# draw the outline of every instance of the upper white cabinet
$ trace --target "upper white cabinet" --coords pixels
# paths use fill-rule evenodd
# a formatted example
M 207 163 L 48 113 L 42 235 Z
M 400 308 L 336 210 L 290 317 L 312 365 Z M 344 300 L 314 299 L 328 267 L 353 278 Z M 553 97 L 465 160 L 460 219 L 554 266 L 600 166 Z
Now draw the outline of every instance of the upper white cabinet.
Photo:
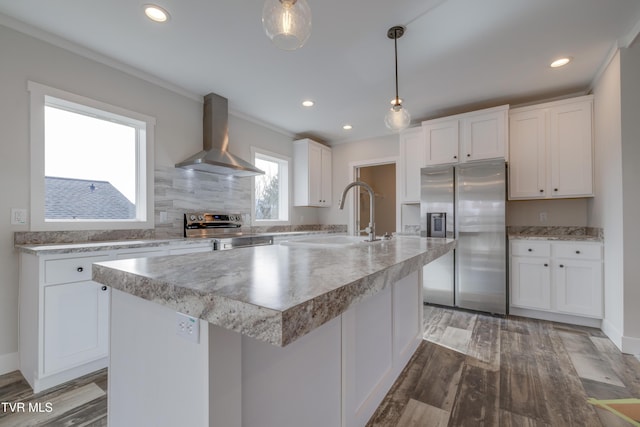
M 510 138 L 509 199 L 540 199 L 582 197 L 593 196 L 593 175 L 592 96 L 581 97 L 510 110 Z
M 420 187 L 421 183 L 420 170 L 425 164 L 426 148 L 424 131 L 422 127 L 415 127 L 403 131 L 400 135 L 400 152 L 401 162 L 404 173 L 400 174 L 401 180 L 399 199 L 406 203 L 408 202 L 419 203 L 420 199 Z
M 423 165 L 434 165 L 452 163 L 458 162 L 459 144 L 459 120 L 455 119 L 439 119 L 421 123 L 424 131 L 426 145 L 425 146 L 426 158 Z
M 310 139 L 303 139 L 293 142 L 294 152 L 294 206 L 304 206 L 327 207 L 331 206 L 331 182 L 332 178 L 331 153 L 331 149 L 324 145 L 316 142 Z
M 425 166 L 460 163 L 490 159 L 508 158 L 507 127 L 508 104 L 503 106 L 422 122 L 421 126 L 405 130 L 400 136 L 401 179 L 400 198 L 400 203 L 418 203 L 420 199 L 420 169 Z

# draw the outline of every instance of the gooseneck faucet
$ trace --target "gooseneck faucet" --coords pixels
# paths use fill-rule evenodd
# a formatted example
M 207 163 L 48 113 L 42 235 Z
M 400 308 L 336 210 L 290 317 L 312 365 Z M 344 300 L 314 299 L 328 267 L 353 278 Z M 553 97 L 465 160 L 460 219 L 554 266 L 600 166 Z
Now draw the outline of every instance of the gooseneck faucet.
M 367 241 L 372 242 L 377 240 L 375 232 L 375 197 L 373 189 L 365 182 L 358 181 L 354 181 L 347 185 L 343 191 L 340 202 L 339 208 L 341 211 L 344 207 L 345 200 L 348 190 L 355 186 L 359 186 L 364 188 L 369 193 L 370 203 L 370 218 L 368 227 L 364 231 L 368 232 L 369 238 Z

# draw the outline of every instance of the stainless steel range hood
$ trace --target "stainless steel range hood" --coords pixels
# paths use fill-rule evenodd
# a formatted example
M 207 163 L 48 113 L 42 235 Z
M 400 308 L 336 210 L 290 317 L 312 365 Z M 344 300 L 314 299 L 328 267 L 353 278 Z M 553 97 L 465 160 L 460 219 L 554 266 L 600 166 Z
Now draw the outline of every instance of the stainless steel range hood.
M 228 152 L 228 99 L 213 93 L 204 96 L 203 139 L 203 146 L 204 150 L 175 165 L 177 167 L 215 174 L 238 176 L 253 176 L 265 173 L 248 162 L 239 158 Z

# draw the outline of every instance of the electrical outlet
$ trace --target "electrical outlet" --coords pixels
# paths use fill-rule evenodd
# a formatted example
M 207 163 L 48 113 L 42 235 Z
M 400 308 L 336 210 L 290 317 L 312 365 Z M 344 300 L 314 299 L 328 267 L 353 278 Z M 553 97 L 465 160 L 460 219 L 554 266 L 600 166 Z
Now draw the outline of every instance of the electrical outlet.
M 165 211 L 160 211 L 159 215 L 159 219 L 160 223 L 166 223 L 168 220 L 167 212 Z
M 195 343 L 199 343 L 199 319 L 195 318 L 179 312 L 176 312 L 176 334 L 182 337 L 187 340 Z
M 546 222 L 547 220 L 547 212 L 539 212 L 539 221 L 542 222 Z
M 14 225 L 26 225 L 27 223 L 27 209 L 21 208 L 11 208 L 11 224 Z

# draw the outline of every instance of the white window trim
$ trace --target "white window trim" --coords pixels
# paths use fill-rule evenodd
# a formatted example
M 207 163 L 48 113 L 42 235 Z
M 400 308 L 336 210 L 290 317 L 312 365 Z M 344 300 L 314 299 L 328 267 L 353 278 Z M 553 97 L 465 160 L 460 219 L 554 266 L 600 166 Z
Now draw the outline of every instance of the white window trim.
M 252 179 L 251 186 L 251 225 L 256 226 L 283 225 L 290 225 L 292 212 L 291 211 L 292 189 L 292 177 L 291 168 L 292 170 L 291 158 L 282 154 L 273 152 L 257 147 L 251 146 L 251 159 L 255 162 L 256 154 L 262 155 L 285 161 L 287 162 L 287 204 L 286 208 L 288 221 L 272 220 L 257 220 L 255 216 L 255 179 Z
M 40 84 L 32 81 L 28 81 L 27 88 L 30 94 L 30 189 L 30 231 L 37 231 L 140 229 L 154 228 L 154 159 L 153 142 L 155 138 L 155 118 L 65 91 Z M 145 139 L 145 144 L 139 144 L 138 156 L 146 161 L 138 162 L 137 197 L 136 204 L 138 213 L 136 220 L 83 220 L 45 221 L 45 176 L 44 171 L 45 155 L 44 151 L 45 143 L 44 139 L 45 131 L 44 120 L 46 97 L 51 97 L 92 108 L 100 110 L 102 116 L 106 112 L 114 115 L 114 120 L 120 123 L 127 122 L 123 117 L 133 119 L 127 123 L 131 125 L 135 121 L 146 123 L 146 133 L 140 137 Z M 141 177 L 146 182 L 144 186 Z

